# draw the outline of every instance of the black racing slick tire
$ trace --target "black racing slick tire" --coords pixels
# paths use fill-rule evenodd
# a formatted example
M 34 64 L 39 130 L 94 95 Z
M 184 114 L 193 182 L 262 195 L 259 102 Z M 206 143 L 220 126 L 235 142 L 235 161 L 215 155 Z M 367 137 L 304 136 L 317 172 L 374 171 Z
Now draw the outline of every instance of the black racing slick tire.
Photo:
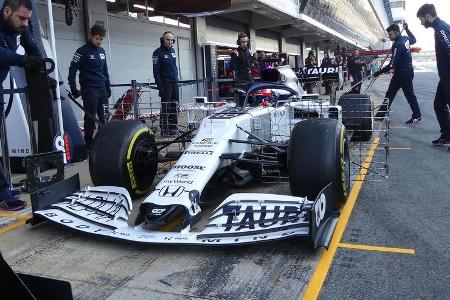
M 112 121 L 100 129 L 95 137 L 89 157 L 89 170 L 93 184 L 97 186 L 104 185 L 120 186 L 127 189 L 132 199 L 140 198 L 148 193 L 152 185 L 157 172 L 157 160 L 158 155 L 153 133 L 147 126 L 137 121 L 131 120 L 120 121 Z
M 373 105 L 370 96 L 366 94 L 345 94 L 340 98 L 338 103 L 342 108 L 342 122 L 346 127 L 349 132 L 353 132 L 351 139 L 354 141 L 361 141 L 365 142 L 370 140 L 372 136 L 373 128 Z
M 290 189 L 293 196 L 308 197 L 309 200 L 315 200 L 322 189 L 330 183 L 332 184 L 335 199 L 334 204 L 334 209 L 339 209 L 346 201 L 350 186 L 350 159 L 347 134 L 346 129 L 338 120 L 332 119 L 310 119 L 297 123 L 292 131 L 288 150 L 288 172 Z

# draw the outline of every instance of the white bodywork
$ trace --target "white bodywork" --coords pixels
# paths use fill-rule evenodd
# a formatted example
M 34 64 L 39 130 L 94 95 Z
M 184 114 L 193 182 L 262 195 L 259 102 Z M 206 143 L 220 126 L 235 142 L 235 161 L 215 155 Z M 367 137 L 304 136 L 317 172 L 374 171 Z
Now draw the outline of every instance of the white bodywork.
M 145 243 L 194 244 L 208 244 L 212 245 L 239 244 L 280 239 L 295 236 L 307 236 L 310 231 L 309 225 L 310 213 L 314 213 L 317 226 L 324 219 L 319 206 L 314 210 L 314 202 L 303 198 L 281 195 L 248 193 L 231 195 L 217 208 L 210 218 L 207 226 L 200 232 L 193 232 L 187 228 L 180 232 L 148 231 L 142 224 L 138 226 L 129 226 L 127 222 L 132 208 L 132 204 L 127 191 L 123 189 L 118 192 L 108 185 L 104 187 L 97 187 L 67 197 L 65 201 L 55 204 L 49 209 L 37 212 L 41 216 L 53 221 L 80 231 L 104 236 Z M 279 217 L 284 217 L 286 221 L 262 222 L 266 220 L 272 220 L 278 212 Z M 224 215 L 223 211 L 231 207 L 231 209 L 238 208 L 234 213 Z M 247 219 L 252 219 L 256 221 L 253 226 L 244 224 Z M 319 201 L 317 205 L 325 203 Z
M 142 203 L 150 203 L 167 206 L 177 204 L 182 205 L 189 209 L 192 216 L 199 213 L 198 199 L 189 199 L 190 191 L 198 191 L 200 195 L 206 185 L 219 168 L 227 166 L 229 162 L 220 158 L 223 153 L 243 153 L 252 151 L 252 145 L 243 143 L 231 143 L 231 139 L 247 141 L 250 137 L 244 130 L 271 142 L 288 142 L 291 131 L 296 123 L 303 120 L 295 117 L 296 111 L 316 112 L 321 118 L 329 118 L 329 108 L 335 109 L 338 113 L 338 118 L 341 118 L 340 107 L 309 100 L 307 101 L 288 101 L 277 107 L 257 107 L 244 110 L 226 107 L 218 110 L 210 116 L 203 119 L 194 138 L 186 150 L 169 172 L 160 182 L 152 193 Z M 204 108 L 201 107 L 193 107 L 192 110 Z
M 329 220 L 337 218 L 332 214 L 333 204 L 331 184 L 324 188 L 316 200 L 299 197 L 281 195 L 248 193 L 233 194 L 226 199 L 214 210 L 205 228 L 199 232 L 191 232 L 191 221 L 201 213 L 199 202 L 201 194 L 206 185 L 218 170 L 231 164 L 233 159 L 221 155 L 242 156 L 260 145 L 251 144 L 258 138 L 260 142 L 287 147 L 291 132 L 295 124 L 305 119 L 304 114 L 313 115 L 317 118 L 342 118 L 340 107 L 321 102 L 313 97 L 302 100 L 303 94 L 291 89 L 292 97 L 284 97 L 285 100 L 260 106 L 240 108 L 230 103 L 216 109 L 213 104 L 192 105 L 187 114 L 192 117 L 199 113 L 208 115 L 201 121 L 197 132 L 188 147 L 168 173 L 158 184 L 153 191 L 141 204 L 141 208 L 150 209 L 152 214 L 162 215 L 172 206 L 183 206 L 186 212 L 181 228 L 178 232 L 156 231 L 148 229 L 142 218 L 138 226 L 129 226 L 128 217 L 132 209 L 132 204 L 129 194 L 125 189 L 117 187 L 95 187 L 72 195 L 46 209 L 33 213 L 63 225 L 89 233 L 144 243 L 197 244 L 221 245 L 249 243 L 280 239 L 295 236 L 312 236 L 314 241 L 330 225 Z M 287 90 L 275 90 L 271 91 L 285 96 Z M 314 242 L 315 246 L 328 243 L 323 243 Z

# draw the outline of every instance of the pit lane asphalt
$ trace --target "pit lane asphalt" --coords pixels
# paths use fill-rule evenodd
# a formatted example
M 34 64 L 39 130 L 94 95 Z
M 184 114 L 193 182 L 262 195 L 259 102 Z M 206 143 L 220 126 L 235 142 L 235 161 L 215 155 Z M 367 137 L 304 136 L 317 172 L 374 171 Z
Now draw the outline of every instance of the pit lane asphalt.
M 301 299 L 324 251 L 312 250 L 306 239 L 295 239 L 263 244 L 234 247 L 210 248 L 178 246 L 145 246 L 86 235 L 49 223 L 33 227 L 26 225 L 0 235 L 0 250 L 15 271 L 51 277 L 71 281 L 75 299 Z M 415 80 L 416 90 L 424 115 L 424 124 L 404 128 L 403 123 L 409 116 L 408 107 L 400 91 L 393 108 L 391 136 L 391 147 L 412 148 L 411 150 L 392 150 L 390 158 L 390 179 L 386 182 L 364 182 L 341 243 L 410 248 L 417 250 L 415 255 L 381 253 L 338 248 L 328 276 L 320 292 L 320 298 L 441 298 L 448 293 L 448 274 L 449 254 L 446 247 L 449 241 L 448 228 L 449 196 L 447 171 L 450 159 L 446 148 L 439 149 L 429 146 L 429 142 L 439 133 L 432 108 L 432 97 L 437 81 L 432 74 L 418 73 Z M 211 187 L 205 191 L 207 198 L 212 199 L 236 191 L 253 191 L 288 194 L 288 186 L 281 184 L 230 190 L 226 187 Z M 67 167 L 66 175 L 80 171 L 82 183 L 89 184 L 87 164 Z M 382 95 L 387 87 L 388 77 L 377 82 L 375 93 Z M 205 211 L 214 207 L 218 202 L 210 202 Z
M 435 68 L 429 67 L 427 72 L 416 72 L 414 83 L 415 91 L 422 113 L 423 122 L 419 125 L 407 126 L 402 123 L 410 117 L 411 111 L 401 91 L 398 95 L 392 107 L 391 119 L 390 142 L 391 147 L 389 180 L 378 182 L 364 182 L 359 197 L 341 241 L 347 244 L 391 247 L 415 249 L 414 255 L 343 248 L 338 248 L 327 277 L 319 295 L 319 299 L 396 299 L 400 298 L 431 299 L 448 299 L 450 291 L 450 276 L 448 271 L 450 267 L 450 253 L 448 248 L 450 241 L 449 227 L 450 195 L 450 153 L 446 147 L 436 147 L 431 145 L 431 141 L 439 136 L 439 129 L 433 109 L 433 102 L 438 79 Z M 381 86 L 387 83 L 385 80 L 377 84 L 377 91 L 382 90 Z

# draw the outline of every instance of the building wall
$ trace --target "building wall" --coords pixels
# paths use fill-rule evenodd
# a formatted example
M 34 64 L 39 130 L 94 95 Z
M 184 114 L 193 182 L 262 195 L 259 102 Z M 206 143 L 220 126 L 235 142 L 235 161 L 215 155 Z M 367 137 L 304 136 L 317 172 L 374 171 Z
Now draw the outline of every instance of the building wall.
M 375 11 L 367 0 L 310 0 L 305 4 L 304 14 L 353 40 L 364 47 L 370 46 L 379 41 L 380 37 L 384 35 L 384 30 L 376 17 Z
M 247 26 L 246 24 L 234 21 L 217 16 L 211 16 L 206 18 L 206 43 L 211 44 L 217 44 L 222 45 L 231 46 L 238 45 L 236 44 L 238 33 L 243 32 L 247 32 Z
M 381 22 L 383 27 L 386 28 L 390 25 L 389 22 L 390 24 L 384 5 L 383 0 L 370 0 L 373 6 L 375 11 L 379 18 Z
M 267 30 L 256 30 L 256 42 L 257 48 L 256 50 L 279 52 L 279 35 L 275 32 Z
M 152 63 L 152 53 L 160 44 L 159 40 L 163 32 L 169 30 L 173 32 L 178 40 L 175 46 L 177 53 L 182 59 L 178 61 L 181 80 L 195 79 L 195 57 L 191 29 L 152 22 L 130 17 L 107 13 L 105 2 L 101 1 L 89 1 L 89 8 L 91 12 L 89 16 L 91 26 L 97 21 L 103 22 L 107 32 L 102 46 L 107 54 L 107 62 L 112 84 L 130 83 L 132 79 L 141 82 L 154 82 Z M 67 26 L 65 22 L 64 5 L 54 4 L 53 10 L 57 56 L 62 80 L 67 81 L 69 68 L 74 52 L 80 47 L 86 43 L 86 37 L 84 21 L 84 12 L 81 8 L 77 9 L 77 15 L 74 19 L 72 26 Z M 39 17 L 45 38 L 48 38 L 48 15 L 46 2 L 40 2 L 38 8 Z M 197 94 L 196 87 L 183 87 L 180 91 L 181 103 L 192 102 L 192 97 Z M 109 100 L 112 105 L 128 88 L 112 88 L 113 95 Z M 154 101 L 159 100 L 156 90 L 142 95 L 143 99 L 148 102 L 150 95 Z M 73 105 L 78 120 L 82 120 L 82 112 Z
M 405 0 L 390 0 L 392 15 L 394 22 L 397 21 L 404 21 L 406 16 L 405 7 Z
M 298 39 L 286 39 L 286 47 L 285 52 L 286 52 L 291 55 L 301 55 L 301 41 Z

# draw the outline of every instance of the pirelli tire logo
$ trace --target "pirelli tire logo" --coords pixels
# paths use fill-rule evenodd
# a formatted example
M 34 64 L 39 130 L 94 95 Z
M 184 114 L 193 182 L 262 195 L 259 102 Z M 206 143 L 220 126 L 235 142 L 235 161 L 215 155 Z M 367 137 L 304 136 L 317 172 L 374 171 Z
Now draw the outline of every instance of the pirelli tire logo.
M 161 188 L 159 192 L 159 196 L 164 197 L 178 197 L 182 194 L 185 189 L 183 186 L 177 186 L 169 185 Z
M 203 150 L 187 150 L 182 154 L 191 155 L 212 155 L 214 152 L 213 151 Z

